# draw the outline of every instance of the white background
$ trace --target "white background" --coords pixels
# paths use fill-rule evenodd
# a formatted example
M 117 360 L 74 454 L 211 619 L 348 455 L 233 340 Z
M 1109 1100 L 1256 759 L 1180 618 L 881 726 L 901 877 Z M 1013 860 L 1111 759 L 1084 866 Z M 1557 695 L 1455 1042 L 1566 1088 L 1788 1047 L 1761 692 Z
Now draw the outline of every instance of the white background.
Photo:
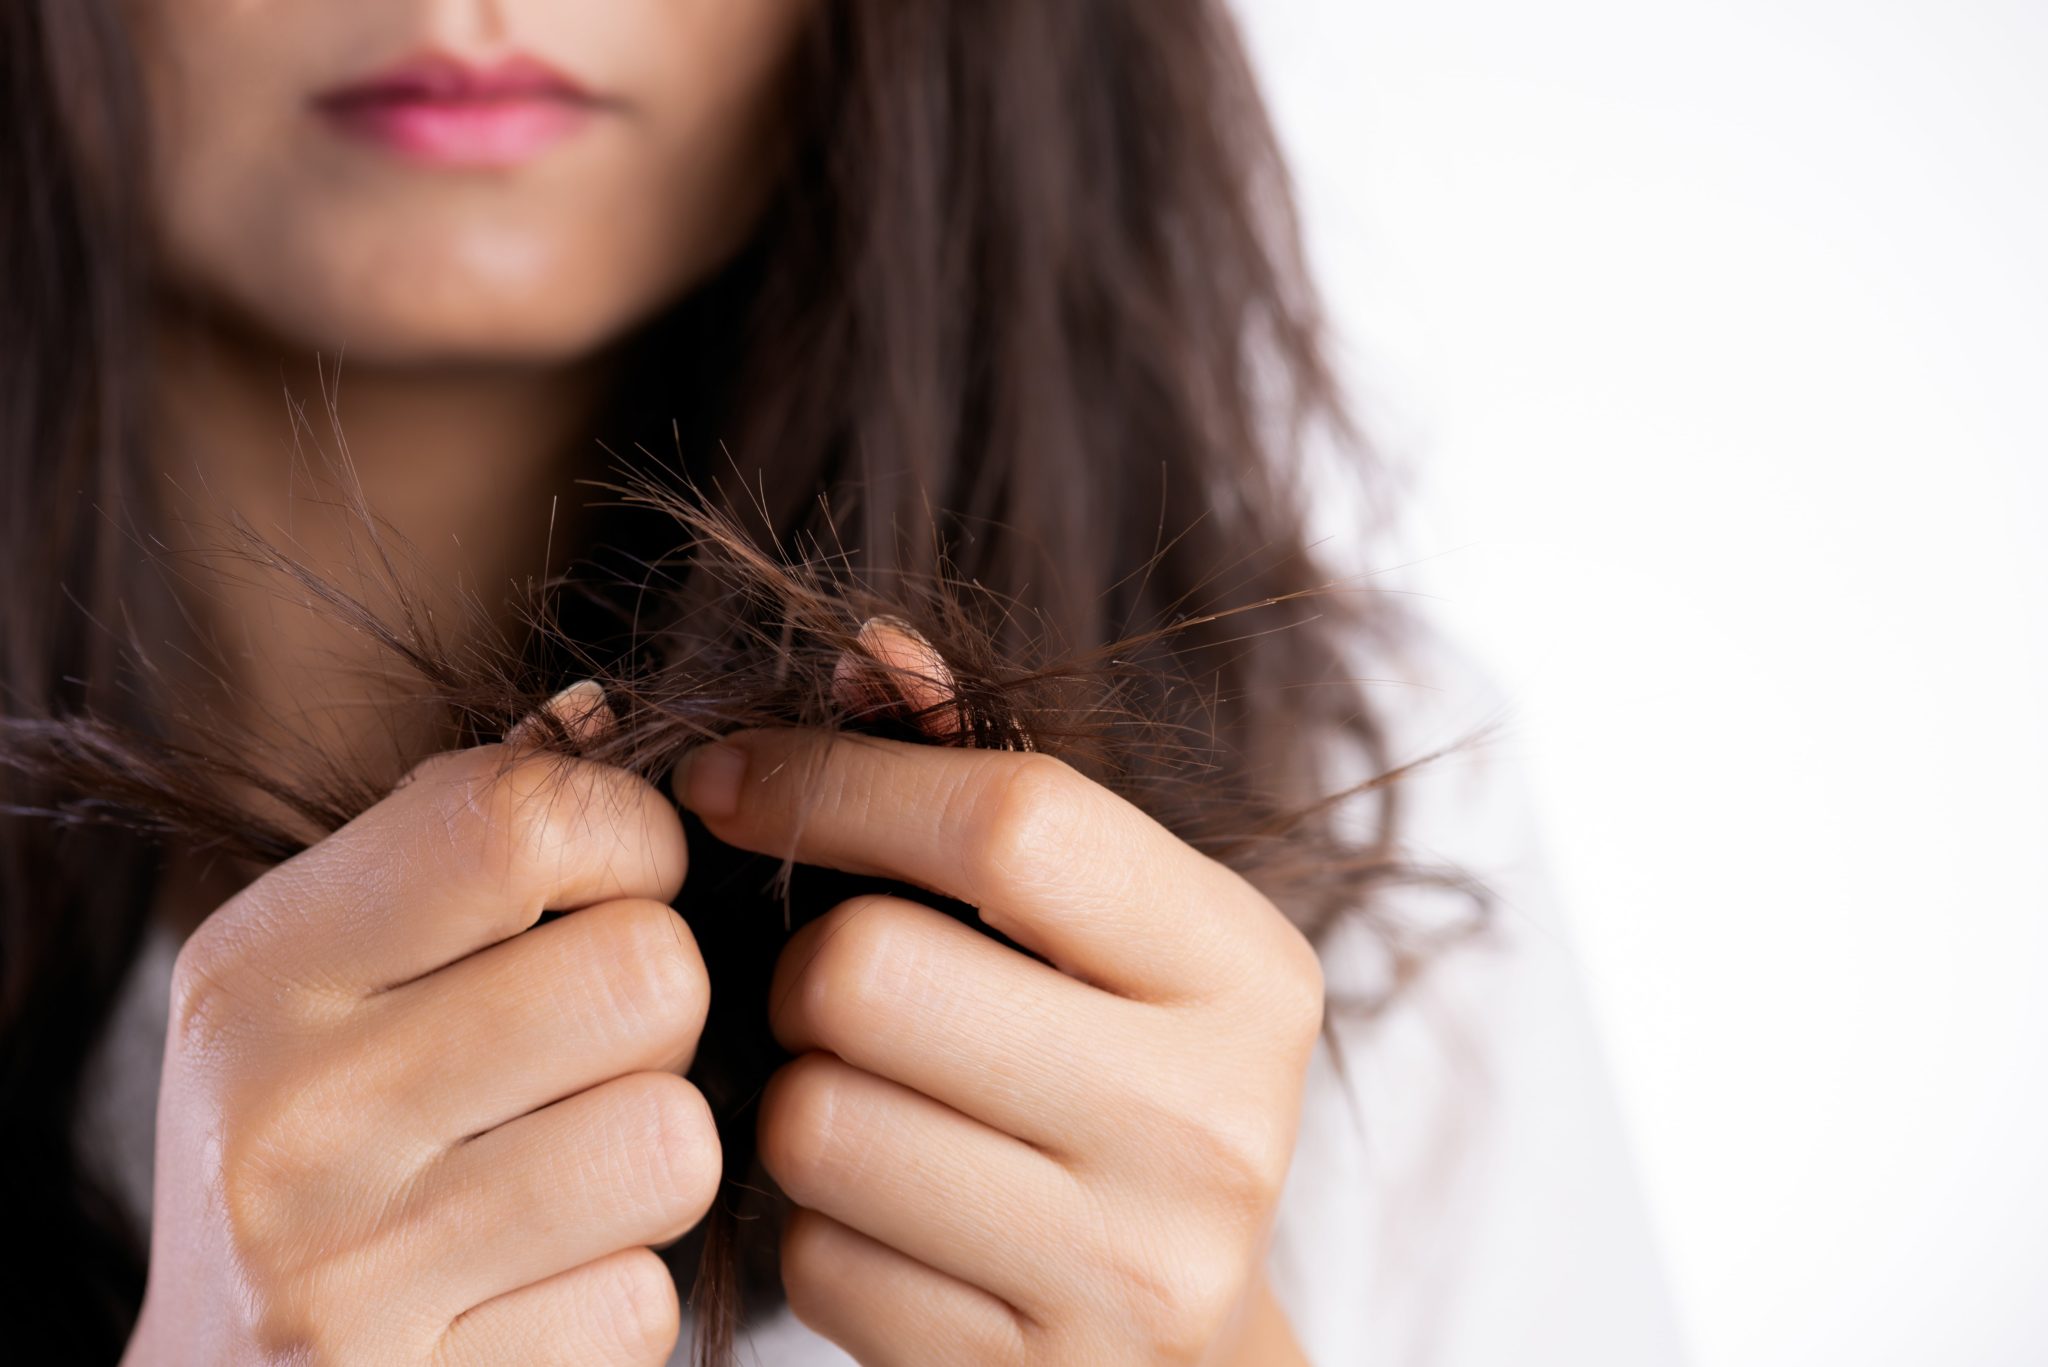
M 1419 480 L 1408 576 L 1513 699 L 1508 742 L 1527 768 L 1685 1332 L 1700 1367 L 2048 1363 L 2048 750 L 2048 6 L 2033 0 L 1718 0 L 1680 5 L 1639 0 L 1241 0 L 1257 57 L 1300 180 L 1317 264 L 1338 316 L 1356 399 L 1380 447 Z

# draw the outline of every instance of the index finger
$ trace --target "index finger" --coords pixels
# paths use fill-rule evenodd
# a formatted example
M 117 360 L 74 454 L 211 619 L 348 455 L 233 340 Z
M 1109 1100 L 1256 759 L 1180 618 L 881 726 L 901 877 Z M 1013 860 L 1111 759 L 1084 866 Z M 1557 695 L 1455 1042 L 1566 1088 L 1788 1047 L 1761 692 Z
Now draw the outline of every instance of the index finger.
M 223 907 L 214 936 L 238 957 L 262 945 L 267 968 L 299 982 L 361 993 L 415 979 L 532 926 L 543 913 L 631 897 L 673 902 L 683 881 L 687 858 L 681 821 L 671 801 L 640 777 L 614 766 L 501 744 L 444 753 L 420 765 L 393 793 L 324 840 L 272 870 Z
M 1045 754 L 935 747 L 847 734 L 762 729 L 738 734 L 689 754 L 672 781 L 678 796 L 717 838 L 742 848 L 848 871 L 905 880 L 976 906 L 985 923 L 1082 980 L 1135 999 L 1163 1001 L 1225 992 L 1241 979 L 1247 955 L 1271 954 L 1276 936 L 1295 934 L 1278 912 L 1235 873 L 1185 844 L 1140 809 Z

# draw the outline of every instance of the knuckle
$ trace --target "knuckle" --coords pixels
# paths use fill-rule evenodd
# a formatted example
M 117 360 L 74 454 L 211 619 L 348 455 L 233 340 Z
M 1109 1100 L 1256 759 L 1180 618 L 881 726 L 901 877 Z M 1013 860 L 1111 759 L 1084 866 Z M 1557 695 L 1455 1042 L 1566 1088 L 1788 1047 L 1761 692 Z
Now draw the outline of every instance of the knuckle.
M 1266 1108 L 1245 1106 L 1229 1117 L 1212 1117 L 1190 1130 L 1190 1147 L 1209 1190 L 1215 1193 L 1229 1209 L 1248 1218 L 1262 1215 L 1279 1193 L 1291 1156 L 1292 1125 Z
M 175 1046 L 188 1055 L 207 1053 L 228 1032 L 229 1024 L 237 1009 L 234 995 L 228 984 L 232 974 L 230 958 L 218 943 L 218 935 L 203 927 L 189 937 L 176 955 L 170 980 L 168 1034 Z
M 1074 824 L 1079 817 L 1074 799 L 1077 775 L 1066 763 L 1046 754 L 1002 757 L 1008 773 L 978 798 L 967 820 L 967 857 L 978 884 L 1005 883 L 1032 876 L 1033 870 L 1056 865 L 1061 854 L 1073 845 Z
M 289 978 L 275 963 L 280 937 L 274 910 L 291 896 L 273 884 L 258 894 L 258 884 L 231 899 L 185 940 L 175 956 L 168 986 L 167 1046 L 191 1062 L 218 1052 L 243 1022 L 251 1026 L 240 1033 L 261 1039 L 261 1057 L 272 1060 L 293 1043 L 333 1027 L 346 1016 L 351 1004 L 347 994 Z
M 602 992 L 606 1008 L 658 1041 L 666 1051 L 681 1056 L 692 1052 L 710 1005 L 708 977 L 698 947 L 685 922 L 668 905 L 651 901 L 623 902 L 598 928 L 611 943 L 600 958 L 606 977 Z
M 864 814 L 875 810 L 880 793 L 873 769 L 851 747 L 823 738 L 800 739 L 774 763 L 764 766 L 760 779 L 743 785 L 742 809 L 756 819 L 781 811 L 794 802 Z
M 1296 1113 L 1268 1100 L 1262 1091 L 1234 1090 L 1226 1099 L 1206 1090 L 1197 1094 L 1208 1103 L 1202 1104 L 1180 1087 L 1160 1086 L 1131 1096 L 1134 1127 L 1149 1137 L 1149 1148 L 1183 1191 L 1199 1195 L 1202 1205 L 1224 1224 L 1253 1227 L 1269 1213 L 1282 1188 L 1292 1159 Z
M 255 1351 L 253 1359 L 256 1363 L 278 1365 L 321 1362 L 334 1360 L 333 1344 L 319 1327 L 318 1312 L 288 1290 L 254 1292 L 248 1302 L 249 1328 L 248 1337 Z
M 220 1183 L 222 1209 L 227 1240 L 254 1279 L 262 1282 L 265 1274 L 280 1270 L 280 1258 L 290 1244 L 296 1203 L 293 1197 L 297 1184 L 261 1153 L 267 1146 L 258 1138 L 244 1133 L 228 1140 Z
M 1286 949 L 1282 955 L 1283 965 L 1276 975 L 1273 990 L 1272 1021 L 1285 1042 L 1303 1053 L 1321 1033 L 1326 1009 L 1327 991 L 1322 963 L 1312 943 L 1297 929 L 1287 922 Z
M 1208 1358 L 1245 1285 L 1248 1270 L 1236 1245 L 1218 1239 L 1195 1236 L 1176 1239 L 1170 1256 L 1125 1258 L 1111 1270 L 1128 1324 L 1141 1346 L 1144 1361 L 1165 1364 L 1197 1364 Z
M 295 1164 L 237 1164 L 222 1180 L 222 1227 L 241 1289 L 241 1310 L 249 1341 L 259 1349 L 261 1362 L 329 1362 L 359 1326 L 363 1306 L 358 1248 L 331 1224 L 310 1218 L 303 1202 L 296 1196 Z M 399 1307 L 385 1306 L 387 1316 L 397 1319 Z
M 606 1284 L 599 1296 L 603 1331 L 614 1360 L 624 1363 L 665 1362 L 680 1333 L 680 1305 L 675 1282 L 662 1260 L 649 1249 L 640 1248 L 611 1260 L 606 1269 Z
M 354 1141 L 361 1132 L 348 1124 L 336 1098 L 344 1090 L 331 1075 L 308 1080 L 287 1071 L 267 1075 L 258 1086 L 239 1086 L 223 1107 L 214 1151 L 218 1154 L 217 1185 L 225 1235 L 242 1262 L 252 1269 L 274 1273 L 307 1266 L 334 1244 L 334 1219 L 346 1211 L 330 1201 L 339 1186 L 360 1186 L 366 1173 L 362 1152 Z M 306 1099 L 323 1082 L 329 1083 L 326 1094 Z
M 275 1281 L 309 1268 L 336 1231 L 322 1220 L 323 1199 L 332 1193 L 336 1176 L 345 1176 L 352 1126 L 336 1122 L 333 1101 L 332 1073 L 288 1067 L 264 1069 L 260 1075 L 239 1079 L 221 1092 L 216 1130 L 208 1143 L 208 1157 L 216 1161 L 214 1182 L 222 1232 L 237 1261 L 256 1282 Z
M 793 1201 L 806 1205 L 825 1182 L 833 1161 L 833 1114 L 840 1101 L 838 1070 L 827 1055 L 814 1053 L 801 1056 L 775 1072 L 764 1090 L 760 1103 L 758 1147 L 763 1166 Z
M 826 914 L 815 941 L 817 948 L 801 979 L 805 1011 L 827 1038 L 841 1038 L 847 1032 L 867 1028 L 876 1004 L 888 994 L 887 981 L 898 961 L 902 938 L 892 898 L 865 895 L 839 904 Z
M 639 1112 L 628 1144 L 635 1168 L 633 1183 L 646 1193 L 653 1209 L 666 1218 L 663 1240 L 680 1236 L 708 1210 L 719 1177 L 720 1155 L 716 1130 L 706 1101 L 694 1086 L 674 1074 L 650 1073 L 636 1076 L 631 1099 Z
M 360 1295 L 330 1277 L 312 1271 L 275 1277 L 255 1289 L 247 1301 L 252 1339 L 260 1362 L 284 1365 L 348 1360 L 362 1345 L 350 1343 L 362 1307 Z

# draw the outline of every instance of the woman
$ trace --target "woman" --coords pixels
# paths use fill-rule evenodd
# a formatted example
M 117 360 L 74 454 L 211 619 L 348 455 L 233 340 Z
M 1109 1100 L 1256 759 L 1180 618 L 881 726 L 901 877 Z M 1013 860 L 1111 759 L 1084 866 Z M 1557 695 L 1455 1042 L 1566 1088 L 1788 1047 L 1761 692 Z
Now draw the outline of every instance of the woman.
M 231 514 L 364 606 L 445 621 L 569 560 L 622 572 L 665 549 L 584 487 L 612 451 L 660 445 L 686 473 L 744 491 L 778 547 L 832 541 L 874 580 L 942 574 L 1004 597 L 991 643 L 1095 649 L 1197 607 L 1255 615 L 1179 624 L 1197 694 L 1158 684 L 1146 715 L 1210 727 L 1212 783 L 1247 824 L 1313 801 L 1334 744 L 1383 762 L 1380 717 L 1339 664 L 1380 615 L 1318 613 L 1288 458 L 1307 429 L 1338 420 L 1276 160 L 1228 18 L 1204 6 L 511 3 L 43 0 L 0 17 L 7 77 L 6 250 L 21 316 L 5 330 L 7 706 L 19 739 L 97 717 L 175 740 L 202 699 L 267 753 L 346 770 L 381 795 L 338 829 L 254 796 L 250 819 L 305 850 L 261 868 L 31 815 L 113 801 L 13 752 L 4 852 L 6 1182 L 12 1223 L 38 1239 L 11 1285 L 15 1324 L 67 1360 L 665 1361 L 681 1335 L 673 1240 L 737 1218 L 743 1142 L 790 1206 L 765 1308 L 755 1269 L 697 1303 L 703 1319 L 743 1295 L 790 1361 L 953 1362 L 1304 1361 L 1261 1259 L 1287 1171 L 1325 988 L 1312 944 L 1366 888 L 1281 905 L 1210 853 L 1256 841 L 1168 820 L 1031 747 L 953 748 L 759 728 L 692 752 L 672 781 L 602 759 L 614 701 L 577 675 L 614 670 L 639 640 L 617 595 L 567 604 L 545 672 L 568 688 L 502 742 L 458 745 L 351 617 L 294 603 L 273 578 L 204 554 Z M 920 894 L 850 897 L 775 948 L 768 982 L 719 968 L 720 850 L 783 855 Z M 167 1008 L 149 1208 L 84 1141 L 138 1110 L 117 1060 L 151 980 Z M 403 604 L 360 570 L 357 510 L 305 496 L 308 395 L 336 408 L 352 487 L 417 553 Z M 952 675 L 916 631 L 873 622 L 856 639 L 929 719 Z M 766 1013 L 779 1054 L 765 1090 L 714 1095 L 703 1060 Z M 1393 870 L 1384 810 L 1363 868 Z M 678 604 L 717 597 L 684 569 Z

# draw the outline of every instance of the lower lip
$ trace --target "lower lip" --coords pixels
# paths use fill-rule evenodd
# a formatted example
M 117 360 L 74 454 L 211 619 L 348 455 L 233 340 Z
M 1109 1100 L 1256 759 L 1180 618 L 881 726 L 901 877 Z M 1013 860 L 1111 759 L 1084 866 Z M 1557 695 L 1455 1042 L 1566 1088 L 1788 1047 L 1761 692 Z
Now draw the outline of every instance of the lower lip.
M 587 104 L 553 97 L 522 97 L 499 100 L 440 101 L 423 99 L 380 100 L 327 106 L 321 111 L 338 131 L 420 163 L 448 167 L 504 168 L 525 164 L 582 128 L 593 112 Z

